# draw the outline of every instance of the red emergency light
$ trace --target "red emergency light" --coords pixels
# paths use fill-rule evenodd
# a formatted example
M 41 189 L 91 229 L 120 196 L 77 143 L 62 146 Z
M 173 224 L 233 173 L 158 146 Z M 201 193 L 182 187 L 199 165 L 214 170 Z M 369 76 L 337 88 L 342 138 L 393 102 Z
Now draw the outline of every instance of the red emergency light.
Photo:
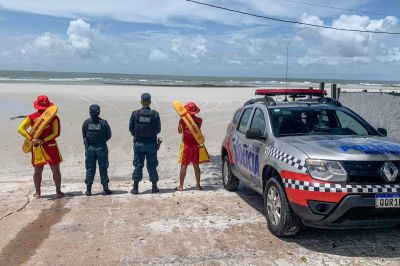
M 284 95 L 288 95 L 293 97 L 306 96 L 317 96 L 322 97 L 328 94 L 326 90 L 315 89 L 259 89 L 255 91 L 255 95 L 272 96 Z

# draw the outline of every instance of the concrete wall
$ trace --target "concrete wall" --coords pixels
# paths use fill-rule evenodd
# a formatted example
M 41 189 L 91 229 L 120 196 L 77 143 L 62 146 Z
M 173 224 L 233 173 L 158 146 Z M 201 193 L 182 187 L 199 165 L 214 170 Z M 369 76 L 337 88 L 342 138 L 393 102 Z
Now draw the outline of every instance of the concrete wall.
M 392 95 L 385 93 L 381 93 L 353 92 L 355 93 L 347 92 L 342 92 L 339 99 L 342 104 L 356 112 L 367 121 L 376 128 L 385 128 L 388 132 L 388 136 L 400 140 L 400 96 L 396 95 Z

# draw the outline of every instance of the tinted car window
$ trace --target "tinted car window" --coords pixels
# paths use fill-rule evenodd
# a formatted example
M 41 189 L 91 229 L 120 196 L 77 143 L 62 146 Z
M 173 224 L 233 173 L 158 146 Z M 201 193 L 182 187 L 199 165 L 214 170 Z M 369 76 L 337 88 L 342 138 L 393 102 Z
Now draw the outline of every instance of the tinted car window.
M 311 109 L 289 108 L 271 108 L 270 113 L 271 122 L 273 129 L 274 135 L 280 137 L 284 136 L 303 135 L 368 135 L 369 132 L 365 125 L 353 116 L 340 110 L 332 109 Z
M 252 110 L 252 108 L 249 108 L 244 111 L 239 124 L 238 131 L 244 134 L 246 130 Z
M 232 120 L 233 123 L 236 124 L 237 124 L 238 120 L 239 122 L 240 115 L 243 109 L 241 107 L 240 109 L 236 111 Z
M 253 129 L 260 129 L 263 135 L 264 134 L 266 126 L 264 113 L 263 112 L 262 110 L 257 108 L 254 113 L 250 128 Z
M 368 135 L 368 131 L 356 120 L 352 117 L 342 112 L 337 112 L 337 116 L 339 120 L 340 124 L 342 128 L 347 128 L 353 131 L 359 135 Z

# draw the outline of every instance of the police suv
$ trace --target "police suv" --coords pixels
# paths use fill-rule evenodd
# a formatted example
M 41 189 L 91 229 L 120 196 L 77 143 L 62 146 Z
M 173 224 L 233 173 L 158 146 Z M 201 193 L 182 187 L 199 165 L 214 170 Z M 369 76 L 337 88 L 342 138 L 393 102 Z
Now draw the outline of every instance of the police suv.
M 228 127 L 226 136 L 222 145 L 222 172 L 224 188 L 230 191 L 236 191 L 241 181 L 262 195 L 264 199 L 264 211 L 270 231 L 277 236 L 288 236 L 297 234 L 301 225 L 324 228 L 361 228 L 400 225 L 400 193 L 400 144 L 388 139 L 386 130 L 381 128 L 376 129 L 358 115 L 335 100 L 325 97 L 326 90 L 290 89 L 267 89 L 256 91 L 256 95 L 264 95 L 262 98 L 250 100 L 236 112 Z M 273 96 L 285 97 L 283 101 L 275 101 Z

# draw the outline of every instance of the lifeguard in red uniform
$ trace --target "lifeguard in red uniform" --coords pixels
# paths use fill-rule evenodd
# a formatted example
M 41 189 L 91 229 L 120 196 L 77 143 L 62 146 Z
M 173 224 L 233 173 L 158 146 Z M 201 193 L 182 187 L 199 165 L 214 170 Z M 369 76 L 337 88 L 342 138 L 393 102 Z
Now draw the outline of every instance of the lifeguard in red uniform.
M 34 147 L 40 146 L 43 157 L 40 159 L 36 158 L 37 154 L 32 151 L 32 164 L 34 168 L 34 173 L 33 177 L 36 191 L 34 197 L 41 197 L 41 184 L 44 165 L 49 164 L 53 174 L 53 179 L 55 183 L 57 197 L 63 197 L 64 195 L 61 189 L 61 182 L 60 163 L 63 161 L 57 145 L 56 139 L 60 134 L 61 127 L 60 126 L 60 121 L 58 116 L 54 116 L 37 139 L 33 139 L 27 130 L 34 125 L 36 120 L 41 116 L 46 109 L 55 104 L 51 103 L 46 95 L 37 96 L 37 99 L 32 106 L 38 111 L 29 115 L 21 122 L 18 128 L 18 132 L 27 139 L 32 141 Z
M 185 180 L 187 168 L 190 163 L 192 163 L 194 169 L 196 180 L 197 185 L 196 186 L 197 189 L 201 190 L 202 188 L 200 184 L 200 176 L 201 174 L 199 164 L 200 164 L 199 155 L 199 145 L 187 126 L 182 119 L 180 119 L 178 128 L 178 132 L 182 135 L 182 139 L 183 147 L 181 157 L 180 184 L 175 190 L 183 191 L 184 180 Z M 200 111 L 199 107 L 193 102 L 188 102 L 185 106 L 186 110 L 191 116 L 199 129 L 200 129 L 203 122 L 201 118 L 196 116 Z

